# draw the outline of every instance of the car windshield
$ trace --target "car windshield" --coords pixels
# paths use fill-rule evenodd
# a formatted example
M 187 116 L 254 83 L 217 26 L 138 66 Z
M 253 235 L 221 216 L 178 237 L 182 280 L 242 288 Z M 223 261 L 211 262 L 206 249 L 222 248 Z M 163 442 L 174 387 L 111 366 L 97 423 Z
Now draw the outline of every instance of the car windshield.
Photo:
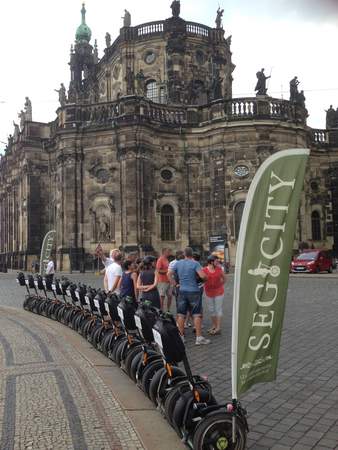
M 299 260 L 315 260 L 317 256 L 318 253 L 316 252 L 306 252 L 308 253 L 303 253 L 299 255 L 296 259 Z

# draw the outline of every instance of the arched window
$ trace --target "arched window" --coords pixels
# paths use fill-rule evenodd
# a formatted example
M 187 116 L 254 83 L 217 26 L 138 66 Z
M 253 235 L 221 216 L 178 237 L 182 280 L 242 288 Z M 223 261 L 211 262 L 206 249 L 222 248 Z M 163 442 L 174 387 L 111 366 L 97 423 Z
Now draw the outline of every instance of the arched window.
M 234 220 L 235 236 L 236 240 L 238 240 L 240 228 L 242 217 L 244 207 L 245 203 L 246 202 L 242 201 L 236 204 L 234 210 Z
M 147 82 L 146 87 L 146 97 L 152 101 L 154 102 L 158 102 L 158 88 L 157 84 L 155 80 L 151 80 Z
M 173 207 L 170 205 L 164 205 L 161 209 L 161 240 L 164 241 L 174 241 L 175 239 L 175 215 Z
M 311 216 L 312 230 L 312 240 L 316 241 L 320 241 L 322 239 L 321 234 L 321 230 L 320 215 L 318 211 L 313 211 Z

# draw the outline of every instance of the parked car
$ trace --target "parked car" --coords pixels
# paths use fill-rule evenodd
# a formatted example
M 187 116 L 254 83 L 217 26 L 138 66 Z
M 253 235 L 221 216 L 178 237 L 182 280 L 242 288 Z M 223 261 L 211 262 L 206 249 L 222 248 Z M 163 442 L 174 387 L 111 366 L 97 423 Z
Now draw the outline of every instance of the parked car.
M 293 261 L 291 263 L 291 271 L 294 273 L 299 273 L 303 272 L 312 273 L 318 273 L 323 271 L 327 271 L 328 273 L 332 273 L 334 263 L 333 262 L 332 256 L 330 251 L 319 249 L 310 249 L 308 250 L 303 250 L 299 255 L 294 257 Z

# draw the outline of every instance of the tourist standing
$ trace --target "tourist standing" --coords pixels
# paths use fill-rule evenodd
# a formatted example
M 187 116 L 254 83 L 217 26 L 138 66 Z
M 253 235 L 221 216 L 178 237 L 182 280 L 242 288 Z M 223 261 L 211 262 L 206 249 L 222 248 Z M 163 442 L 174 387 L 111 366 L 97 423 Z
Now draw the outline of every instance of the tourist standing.
M 137 289 L 140 293 L 140 300 L 143 301 L 147 300 L 155 307 L 159 309 L 161 306 L 159 293 L 157 287 L 157 274 L 155 270 L 155 263 L 156 259 L 151 256 L 146 256 L 143 260 L 139 267 L 140 271 L 137 281 Z
M 204 288 L 205 298 L 211 315 L 212 325 L 211 329 L 207 332 L 211 335 L 216 335 L 221 333 L 221 322 L 223 314 L 224 289 L 225 277 L 224 271 L 222 269 L 217 263 L 218 258 L 212 255 L 208 257 L 208 264 L 203 270 L 207 277 L 207 280 L 204 284 Z
M 177 302 L 177 323 L 182 339 L 184 339 L 184 328 L 186 316 L 189 310 L 193 318 L 194 325 L 196 332 L 196 345 L 210 344 L 210 341 L 202 336 L 202 317 L 203 313 L 202 304 L 202 298 L 200 293 L 200 289 L 198 285 L 197 276 L 206 281 L 207 277 L 203 271 L 201 265 L 193 259 L 193 251 L 189 246 L 184 251 L 185 259 L 177 262 L 173 269 L 173 274 L 177 276 L 179 285 L 179 292 Z M 169 272 L 169 277 L 172 275 Z
M 136 303 L 137 295 L 137 271 L 136 273 L 137 268 L 136 264 L 129 260 L 127 260 L 122 264 L 123 272 L 118 288 L 120 291 L 120 297 L 131 297 Z
M 54 276 L 55 272 L 55 268 L 53 259 L 50 256 L 47 266 L 45 276 L 46 276 L 46 280 L 51 284 L 53 281 Z
M 171 249 L 165 247 L 162 251 L 162 256 L 158 260 L 156 264 L 157 278 L 158 282 L 157 287 L 159 292 L 161 305 L 161 309 L 164 310 L 165 308 L 165 298 L 167 298 L 167 311 L 171 311 L 170 310 L 172 299 L 171 287 L 168 276 L 169 261 L 168 258 L 172 253 Z
M 120 280 L 123 274 L 121 265 L 122 259 L 122 253 L 117 250 L 110 254 L 113 258 L 113 262 L 106 268 L 104 281 L 104 285 L 108 293 L 112 293 L 119 294 L 119 288 Z

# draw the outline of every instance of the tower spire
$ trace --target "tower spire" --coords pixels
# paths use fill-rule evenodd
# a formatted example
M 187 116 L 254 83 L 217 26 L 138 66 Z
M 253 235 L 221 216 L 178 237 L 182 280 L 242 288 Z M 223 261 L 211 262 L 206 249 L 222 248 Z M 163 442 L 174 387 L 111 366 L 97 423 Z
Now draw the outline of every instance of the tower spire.
M 86 14 L 85 3 L 82 3 L 81 16 L 82 14 L 82 24 L 86 24 L 85 19 Z
M 89 43 L 89 42 L 91 38 L 91 31 L 89 27 L 87 26 L 86 21 L 86 14 L 85 3 L 82 4 L 81 15 L 82 17 L 81 24 L 78 28 L 76 32 L 76 40 L 77 42 L 84 41 Z

